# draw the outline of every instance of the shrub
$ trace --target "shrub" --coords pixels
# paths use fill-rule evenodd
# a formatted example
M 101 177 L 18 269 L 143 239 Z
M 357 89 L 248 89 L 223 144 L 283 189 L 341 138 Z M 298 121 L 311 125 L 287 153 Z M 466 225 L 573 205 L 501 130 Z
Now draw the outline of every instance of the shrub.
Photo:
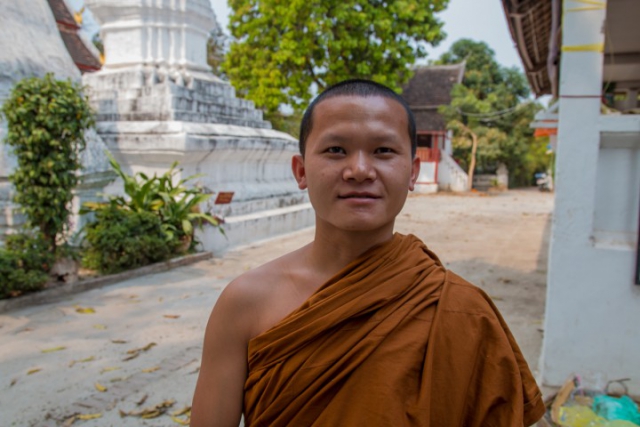
M 29 78 L 19 81 L 14 87 L 2 108 L 7 121 L 8 128 L 5 142 L 11 146 L 16 157 L 18 166 L 9 179 L 16 191 L 14 200 L 27 217 L 26 227 L 39 229 L 52 252 L 55 252 L 58 242 L 66 228 L 70 212 L 69 207 L 73 197 L 73 191 L 79 179 L 77 172 L 80 168 L 79 151 L 85 148 L 84 131 L 94 123 L 93 114 L 79 85 L 72 82 L 55 80 L 53 74 L 49 73 L 43 78 Z
M 224 234 L 220 224 L 220 219 L 209 214 L 200 212 L 198 206 L 210 198 L 212 194 L 205 194 L 201 188 L 187 188 L 184 184 L 197 176 L 191 176 L 174 182 L 174 177 L 178 173 L 176 161 L 169 170 L 160 176 L 155 175 L 150 177 L 140 172 L 132 176 L 126 175 L 113 157 L 107 152 L 113 170 L 124 181 L 124 191 L 127 197 L 111 196 L 106 204 L 135 212 L 149 212 L 158 216 L 167 241 L 173 244 L 174 249 L 186 246 L 185 250 L 193 247 L 198 243 L 194 237 L 194 225 L 201 226 L 206 223 L 215 226 Z M 81 213 L 96 212 L 105 208 L 105 203 L 86 202 L 83 206 Z
M 0 298 L 14 297 L 25 293 L 42 289 L 49 278 L 47 273 L 55 260 L 53 253 L 49 250 L 48 243 L 42 235 L 22 233 L 8 236 L 6 242 L 6 248 L 0 248 Z
M 168 242 L 159 217 L 152 212 L 127 210 L 113 204 L 104 204 L 99 208 L 95 210 L 95 221 L 88 223 L 85 227 L 85 240 L 87 244 L 82 263 L 87 267 L 108 274 L 142 266 L 167 259 L 176 247 L 172 242 Z

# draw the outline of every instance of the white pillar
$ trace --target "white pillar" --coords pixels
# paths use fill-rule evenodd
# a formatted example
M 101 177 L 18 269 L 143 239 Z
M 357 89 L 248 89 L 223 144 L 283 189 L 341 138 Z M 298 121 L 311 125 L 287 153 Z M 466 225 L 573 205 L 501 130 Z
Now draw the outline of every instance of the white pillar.
M 579 325 L 584 317 L 588 315 L 593 296 L 586 293 L 575 272 L 584 262 L 584 254 L 592 245 L 592 239 L 597 164 L 599 149 L 599 133 L 600 97 L 603 75 L 604 24 L 606 15 L 605 1 L 601 1 L 602 9 L 576 10 L 585 7 L 584 3 L 572 0 L 563 0 L 563 34 L 560 70 L 558 139 L 557 146 L 555 207 L 553 221 L 549 263 L 545 331 L 540 365 L 543 383 L 550 385 L 561 385 L 569 374 L 580 369 L 581 354 L 595 350 L 595 346 Z

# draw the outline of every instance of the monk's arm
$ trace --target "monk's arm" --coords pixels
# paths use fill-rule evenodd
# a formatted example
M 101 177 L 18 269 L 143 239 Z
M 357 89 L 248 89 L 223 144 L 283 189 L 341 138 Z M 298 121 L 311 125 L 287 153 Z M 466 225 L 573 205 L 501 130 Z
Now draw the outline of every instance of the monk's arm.
M 201 366 L 192 405 L 191 427 L 238 427 L 242 413 L 244 385 L 247 373 L 247 355 L 248 327 L 246 298 L 243 298 L 242 288 L 231 283 L 222 293 L 211 314 L 206 328 Z

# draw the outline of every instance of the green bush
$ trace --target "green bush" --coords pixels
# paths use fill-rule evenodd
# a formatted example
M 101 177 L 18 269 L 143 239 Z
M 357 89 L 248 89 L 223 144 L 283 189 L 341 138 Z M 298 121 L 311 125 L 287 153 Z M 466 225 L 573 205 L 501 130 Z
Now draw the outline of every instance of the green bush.
M 207 224 L 217 227 L 224 234 L 223 230 L 220 226 L 220 220 L 208 213 L 199 212 L 199 205 L 210 198 L 212 194 L 206 194 L 199 188 L 187 188 L 184 184 L 198 175 L 178 180 L 174 184 L 174 177 L 178 173 L 176 161 L 170 169 L 160 176 L 154 175 L 150 177 L 140 172 L 131 177 L 123 172 L 116 160 L 107 152 L 113 170 L 123 180 L 125 196 L 111 196 L 107 203 L 88 202 L 84 204 L 81 213 L 97 212 L 105 208 L 106 204 L 135 212 L 149 212 L 158 216 L 167 241 L 176 248 L 193 249 L 198 242 L 194 236 L 194 225 L 199 226 Z
M 127 269 L 139 267 L 166 259 L 173 253 L 175 246 L 172 242 L 167 240 L 160 218 L 152 212 L 127 210 L 113 204 L 104 204 L 101 208 L 94 210 L 96 219 L 85 226 L 85 238 L 86 246 L 82 265 L 106 274 L 119 272 Z
M 25 293 L 42 289 L 49 278 L 48 272 L 54 261 L 55 257 L 49 249 L 47 241 L 40 235 L 22 233 L 8 236 L 5 248 L 0 248 L 0 298 L 14 297 Z
M 20 205 L 20 210 L 26 214 L 28 228 L 37 228 L 49 245 L 49 250 L 55 253 L 58 244 L 64 240 L 64 233 L 68 224 L 70 203 L 73 197 L 73 190 L 80 179 L 76 172 L 81 168 L 79 153 L 85 147 L 84 131 L 94 124 L 93 114 L 86 99 L 82 94 L 82 87 L 74 82 L 56 80 L 53 74 L 49 73 L 43 78 L 34 77 L 21 80 L 15 85 L 1 110 L 6 119 L 8 127 L 5 141 L 11 148 L 17 160 L 17 168 L 8 178 L 15 188 L 14 201 Z

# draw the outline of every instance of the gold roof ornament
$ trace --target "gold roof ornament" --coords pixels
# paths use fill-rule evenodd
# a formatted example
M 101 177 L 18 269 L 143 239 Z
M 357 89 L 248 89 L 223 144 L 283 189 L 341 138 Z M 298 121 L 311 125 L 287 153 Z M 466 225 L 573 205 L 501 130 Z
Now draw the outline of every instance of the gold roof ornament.
M 80 26 L 82 26 L 83 20 L 83 15 L 85 8 L 85 6 L 83 6 L 80 10 L 74 13 L 74 19 L 76 23 Z

